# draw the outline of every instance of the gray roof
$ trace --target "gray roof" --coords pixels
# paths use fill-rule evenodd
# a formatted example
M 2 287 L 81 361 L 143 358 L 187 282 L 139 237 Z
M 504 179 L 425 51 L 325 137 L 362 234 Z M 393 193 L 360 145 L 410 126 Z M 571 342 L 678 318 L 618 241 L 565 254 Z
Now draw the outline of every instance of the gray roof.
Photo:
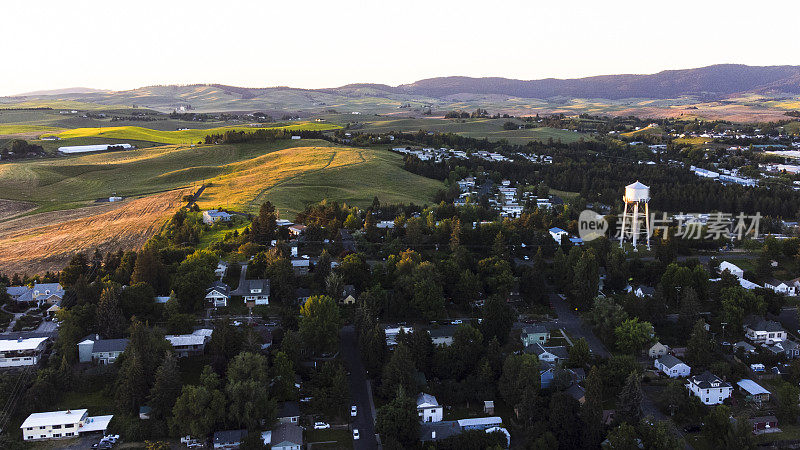
M 579 400 L 585 396 L 585 389 L 579 385 L 577 384 L 573 384 L 564 392 L 574 398 L 575 400 Z
M 206 293 L 209 294 L 212 290 L 216 290 L 223 294 L 224 295 L 229 296 L 230 294 L 230 288 L 227 284 L 220 281 L 216 281 L 211 284 L 211 286 L 207 289 Z
M 126 348 L 128 344 L 129 340 L 127 339 L 101 339 L 94 342 L 92 349 L 92 353 L 111 352 L 123 352 Z
M 279 404 L 277 417 L 281 418 L 284 417 L 296 417 L 300 415 L 300 411 L 298 402 L 294 401 L 287 401 Z
M 271 445 L 274 446 L 283 442 L 290 442 L 299 445 L 303 445 L 303 430 L 297 425 L 289 423 L 284 423 L 276 426 L 272 431 L 272 436 Z
M 416 404 L 418 408 L 421 404 L 426 403 L 433 405 L 439 405 L 439 404 L 436 398 L 432 395 L 425 393 L 420 393 L 417 398 L 416 403 Z
M 643 294 L 653 296 L 655 293 L 655 288 L 654 288 L 650 286 L 643 285 L 639 285 L 637 289 L 642 291 Z
M 708 371 L 706 371 L 699 375 L 692 376 L 690 380 L 700 388 L 707 389 L 712 388 L 711 383 L 719 383 L 719 387 L 731 387 L 731 385 Z
M 746 327 L 756 331 L 777 332 L 784 331 L 781 325 L 775 321 L 767 320 L 762 317 L 748 316 L 745 320 L 745 325 Z
M 522 329 L 522 333 L 525 334 L 544 334 L 548 333 L 548 332 L 547 328 L 543 325 L 539 324 L 535 324 L 526 326 Z
M 249 280 L 245 279 L 247 280 L 243 280 L 238 288 L 230 293 L 230 295 L 235 296 L 241 296 L 250 295 L 250 291 L 253 289 L 261 289 L 261 295 L 269 295 L 270 291 L 270 279 L 257 279 Z
M 751 352 L 755 351 L 755 347 L 752 345 L 744 341 L 739 341 L 732 346 L 735 348 L 742 348 L 746 351 Z
M 462 430 L 457 421 L 443 421 L 441 422 L 425 422 L 420 424 L 420 440 L 423 441 L 440 440 L 461 434 Z M 435 440 L 432 436 L 435 431 Z
M 658 358 L 657 357 L 657 361 L 668 368 L 672 368 L 679 364 L 683 363 L 681 360 L 670 354 L 667 354 L 663 356 Z
M 241 443 L 244 439 L 247 434 L 247 430 L 241 429 L 243 430 L 235 430 L 219 431 L 214 433 L 213 440 L 215 444 L 234 443 Z

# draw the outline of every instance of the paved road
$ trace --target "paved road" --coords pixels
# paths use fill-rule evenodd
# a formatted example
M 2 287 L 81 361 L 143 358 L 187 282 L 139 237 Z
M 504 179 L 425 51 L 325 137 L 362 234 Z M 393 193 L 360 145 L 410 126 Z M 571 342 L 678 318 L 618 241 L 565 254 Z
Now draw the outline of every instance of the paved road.
M 584 325 L 581 319 L 570 305 L 556 293 L 549 289 L 548 298 L 556 311 L 558 318 L 554 322 L 558 327 L 566 330 L 568 334 L 576 338 L 584 338 L 587 342 L 594 355 L 606 358 L 610 356 L 609 352 L 599 338 L 596 337 L 588 324 Z
M 357 345 L 356 333 L 353 326 L 345 326 L 340 333 L 340 351 L 349 374 L 348 379 L 351 396 L 358 412 L 357 416 L 353 421 L 353 428 L 359 429 L 360 439 L 354 442 L 354 449 L 374 449 L 378 448 L 374 427 L 375 413 L 372 400 L 371 390 L 366 375 L 366 371 L 360 357 Z
M 554 322 L 561 328 L 564 329 L 575 338 L 581 337 L 585 339 L 594 354 L 601 357 L 608 358 L 610 354 L 600 339 L 595 336 L 588 324 L 584 325 L 582 321 L 571 306 L 548 286 L 548 297 L 558 315 L 558 319 Z M 668 419 L 658 408 L 652 398 L 653 392 L 643 386 L 642 410 L 645 416 L 650 416 L 659 422 Z M 683 439 L 683 433 L 678 429 L 673 427 L 674 432 L 679 438 Z M 689 449 L 693 448 L 686 442 L 685 448 Z

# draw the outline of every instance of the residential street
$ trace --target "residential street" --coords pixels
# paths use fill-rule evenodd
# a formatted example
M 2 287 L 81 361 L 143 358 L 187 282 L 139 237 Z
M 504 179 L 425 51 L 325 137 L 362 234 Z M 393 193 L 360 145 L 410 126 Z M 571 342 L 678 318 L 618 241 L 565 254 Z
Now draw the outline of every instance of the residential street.
M 574 338 L 584 338 L 587 342 L 593 354 L 606 358 L 610 356 L 610 354 L 600 339 L 595 336 L 589 324 L 583 325 L 581 319 L 570 305 L 556 293 L 553 291 L 553 286 L 548 286 L 548 297 L 558 315 L 558 319 L 554 321 L 560 328 L 564 329 Z M 658 408 L 652 398 L 652 393 L 643 387 L 642 411 L 645 417 L 649 416 L 658 421 L 666 420 L 668 419 Z M 673 427 L 675 432 L 679 437 L 683 438 L 683 433 L 678 429 Z M 686 448 L 691 449 L 692 447 L 687 443 Z
M 340 333 L 340 351 L 349 374 L 348 378 L 351 396 L 358 412 L 352 423 L 354 428 L 359 429 L 360 439 L 354 442 L 354 449 L 374 449 L 378 448 L 374 425 L 375 414 L 369 382 L 366 376 L 366 371 L 360 357 L 357 345 L 356 333 L 353 326 L 345 326 Z

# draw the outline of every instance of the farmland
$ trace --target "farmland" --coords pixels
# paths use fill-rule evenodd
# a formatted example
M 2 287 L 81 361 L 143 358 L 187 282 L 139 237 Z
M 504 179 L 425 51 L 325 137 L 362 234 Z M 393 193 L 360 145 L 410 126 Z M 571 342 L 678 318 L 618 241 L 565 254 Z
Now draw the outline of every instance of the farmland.
M 291 218 L 307 204 L 325 198 L 366 207 L 376 195 L 381 201 L 427 203 L 441 185 L 437 182 L 402 170 L 402 157 L 386 150 L 339 147 L 321 140 L 292 140 L 267 143 L 185 146 L 174 145 L 126 151 L 0 164 L 0 191 L 5 199 L 0 206 L 0 253 L 0 269 L 6 273 L 13 270 L 38 271 L 58 268 L 71 253 L 94 248 L 111 249 L 136 247 L 157 230 L 167 217 L 179 207 L 181 195 L 196 190 L 203 182 L 208 186 L 198 200 L 200 208 L 226 207 L 236 211 L 255 212 L 262 201 L 270 200 L 276 205 L 282 217 Z M 114 193 L 127 198 L 123 203 L 95 202 Z
M 76 252 L 98 249 L 104 252 L 120 249 L 138 248 L 161 227 L 164 222 L 180 205 L 180 198 L 189 190 L 176 190 L 119 203 L 108 203 L 80 208 L 74 210 L 42 213 L 16 218 L 0 223 L 0 269 L 7 273 L 22 272 L 33 273 L 60 269 Z
M 268 127 L 222 127 L 206 129 L 190 129 L 173 131 L 157 130 L 135 126 L 80 128 L 68 130 L 57 134 L 61 139 L 96 137 L 112 138 L 121 140 L 128 139 L 157 142 L 165 144 L 190 144 L 200 141 L 209 134 L 219 134 L 232 130 L 243 131 L 251 131 L 259 129 L 284 130 L 289 131 L 301 130 L 320 131 L 326 131 L 340 128 L 335 125 L 310 122 Z
M 366 116 L 358 119 L 361 123 L 354 127 L 355 131 L 373 133 L 432 131 L 457 134 L 468 137 L 497 141 L 504 139 L 510 143 L 523 145 L 530 141 L 547 142 L 551 139 L 568 143 L 574 142 L 580 139 L 592 139 L 592 134 L 575 132 L 547 127 L 508 130 L 504 130 L 503 124 L 511 119 L 495 119 L 487 118 L 465 119 L 421 118 L 401 118 L 389 119 L 379 116 Z M 339 120 L 348 120 L 347 116 L 329 117 L 332 123 Z M 521 124 L 524 122 L 517 120 L 510 120 L 515 123 Z

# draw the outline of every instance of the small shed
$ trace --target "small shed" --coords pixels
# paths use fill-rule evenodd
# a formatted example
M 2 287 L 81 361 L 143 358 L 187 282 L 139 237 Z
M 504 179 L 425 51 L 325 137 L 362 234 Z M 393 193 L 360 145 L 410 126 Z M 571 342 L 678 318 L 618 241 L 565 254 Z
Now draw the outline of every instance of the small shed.
M 494 407 L 494 401 L 484 401 L 484 412 L 485 414 L 494 415 L 495 408 Z

